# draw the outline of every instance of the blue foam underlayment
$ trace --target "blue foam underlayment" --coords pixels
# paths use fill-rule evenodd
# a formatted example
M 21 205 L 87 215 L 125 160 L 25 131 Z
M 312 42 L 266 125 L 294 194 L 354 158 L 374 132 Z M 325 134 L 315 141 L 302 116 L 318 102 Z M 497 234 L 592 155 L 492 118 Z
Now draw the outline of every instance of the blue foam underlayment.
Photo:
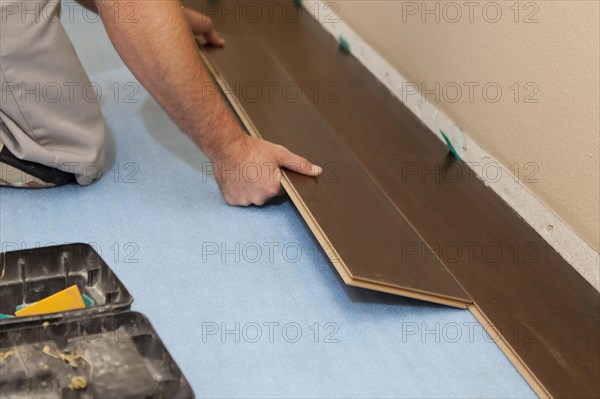
M 214 181 L 206 169 L 207 160 L 166 116 L 142 88 L 133 97 L 138 103 L 117 101 L 109 86 L 138 82 L 124 69 L 97 23 L 94 27 L 80 21 L 66 26 L 84 63 L 94 72 L 90 79 L 103 87 L 102 108 L 116 148 L 115 167 L 100 181 L 88 187 L 69 186 L 46 190 L 0 189 L 0 238 L 3 250 L 65 242 L 88 242 L 94 245 L 135 297 L 133 309 L 148 316 L 199 397 L 536 397 L 532 390 L 469 312 L 345 286 L 290 201 L 284 199 L 264 208 L 232 208 L 225 204 Z M 235 331 L 237 322 L 239 333 L 222 334 L 224 328 Z M 298 330 L 302 334 L 294 344 Z

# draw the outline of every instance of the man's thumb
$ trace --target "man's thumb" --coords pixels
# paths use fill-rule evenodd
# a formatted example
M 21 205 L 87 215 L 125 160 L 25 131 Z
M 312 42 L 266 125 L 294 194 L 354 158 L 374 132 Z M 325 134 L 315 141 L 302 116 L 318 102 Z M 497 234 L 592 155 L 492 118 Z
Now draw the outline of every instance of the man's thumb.
M 285 153 L 280 166 L 298 173 L 310 176 L 317 176 L 322 173 L 322 169 L 320 166 L 312 164 L 306 159 L 295 154 L 286 149 Z

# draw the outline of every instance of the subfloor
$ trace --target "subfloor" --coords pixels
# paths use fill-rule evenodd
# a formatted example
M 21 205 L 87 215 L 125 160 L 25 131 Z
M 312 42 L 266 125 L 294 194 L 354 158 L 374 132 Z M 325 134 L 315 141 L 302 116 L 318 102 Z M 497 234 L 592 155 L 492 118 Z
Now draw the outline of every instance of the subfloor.
M 418 397 L 479 398 L 536 397 L 532 391 L 470 312 L 345 286 L 290 201 L 283 199 L 263 208 L 232 208 L 225 204 L 210 173 L 208 161 L 173 124 L 125 68 L 110 45 L 100 22 L 84 22 L 80 7 L 70 14 L 63 14 L 65 25 L 93 82 L 102 87 L 102 108 L 117 151 L 113 169 L 102 179 L 89 187 L 70 186 L 39 191 L 2 188 L 0 192 L 0 239 L 3 251 L 72 241 L 92 243 L 134 296 L 133 309 L 147 315 L 192 385 L 198 397 Z

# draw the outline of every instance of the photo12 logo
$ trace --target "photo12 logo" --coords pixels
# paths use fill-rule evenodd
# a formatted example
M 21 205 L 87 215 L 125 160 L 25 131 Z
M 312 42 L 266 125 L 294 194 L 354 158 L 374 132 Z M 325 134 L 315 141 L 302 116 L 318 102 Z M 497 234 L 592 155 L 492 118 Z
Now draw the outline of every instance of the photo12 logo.
M 334 322 L 328 322 L 322 323 L 316 322 L 304 325 L 295 321 L 279 322 L 275 321 L 257 322 L 253 321 L 244 323 L 236 322 L 232 323 L 222 322 L 220 323 L 211 321 L 202 323 L 202 343 L 233 343 L 237 344 L 244 343 L 252 344 L 261 343 L 280 343 L 295 344 L 302 341 L 310 343 L 318 344 L 322 343 L 327 344 L 338 343 L 339 325 Z
M 446 23 L 450 24 L 465 23 L 498 23 L 503 20 L 511 21 L 513 23 L 519 23 L 530 24 L 539 22 L 539 12 L 540 8 L 537 2 L 530 1 L 526 2 L 511 1 L 501 1 L 503 2 L 489 1 L 483 2 L 477 1 L 402 1 L 401 18 L 403 23 L 419 22 L 420 23 Z
M 418 102 L 423 103 L 428 102 L 437 104 L 440 103 L 480 103 L 495 104 L 503 101 L 518 104 L 538 104 L 540 101 L 540 88 L 538 84 L 532 81 L 503 83 L 494 81 L 476 82 L 478 81 L 470 81 L 458 82 L 453 81 L 449 82 L 403 82 L 401 85 L 401 101 L 404 103 L 411 103 Z
M 22 23 L 38 23 L 42 22 L 53 23 L 73 23 L 76 21 L 82 21 L 86 23 L 99 23 L 103 20 L 105 21 L 109 19 L 115 22 L 129 23 L 130 24 L 140 22 L 136 17 L 139 11 L 139 3 L 135 1 L 122 1 L 116 0 L 103 2 L 104 6 L 101 8 L 90 6 L 94 4 L 92 0 L 82 0 L 81 2 L 74 0 L 36 0 L 18 1 L 2 1 L 1 23 L 5 23 L 9 22 L 13 23 L 17 22 Z M 87 2 L 89 6 L 83 6 Z

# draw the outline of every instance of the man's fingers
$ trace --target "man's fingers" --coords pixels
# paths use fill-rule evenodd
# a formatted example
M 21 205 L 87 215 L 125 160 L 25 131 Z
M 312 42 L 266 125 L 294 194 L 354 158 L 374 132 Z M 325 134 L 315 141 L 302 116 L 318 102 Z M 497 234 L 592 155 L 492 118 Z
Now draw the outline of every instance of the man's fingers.
M 283 147 L 282 152 L 279 159 L 280 166 L 298 173 L 310 176 L 317 176 L 322 173 L 322 169 L 320 166 L 312 164 L 306 159 L 295 154 Z
M 194 34 L 199 35 L 200 34 L 204 36 L 208 43 L 218 46 L 223 46 L 225 42 L 218 34 L 210 17 L 194 11 L 185 10 L 192 15 L 188 18 L 191 18 L 190 25 Z
M 217 33 L 215 29 L 210 30 L 204 34 L 205 39 L 211 44 L 217 46 L 223 46 L 225 43 L 224 39 L 221 38 Z
M 210 44 L 218 46 L 224 46 L 225 42 L 218 34 L 211 19 L 206 16 L 202 16 L 204 17 L 203 26 L 203 34 L 205 38 Z

